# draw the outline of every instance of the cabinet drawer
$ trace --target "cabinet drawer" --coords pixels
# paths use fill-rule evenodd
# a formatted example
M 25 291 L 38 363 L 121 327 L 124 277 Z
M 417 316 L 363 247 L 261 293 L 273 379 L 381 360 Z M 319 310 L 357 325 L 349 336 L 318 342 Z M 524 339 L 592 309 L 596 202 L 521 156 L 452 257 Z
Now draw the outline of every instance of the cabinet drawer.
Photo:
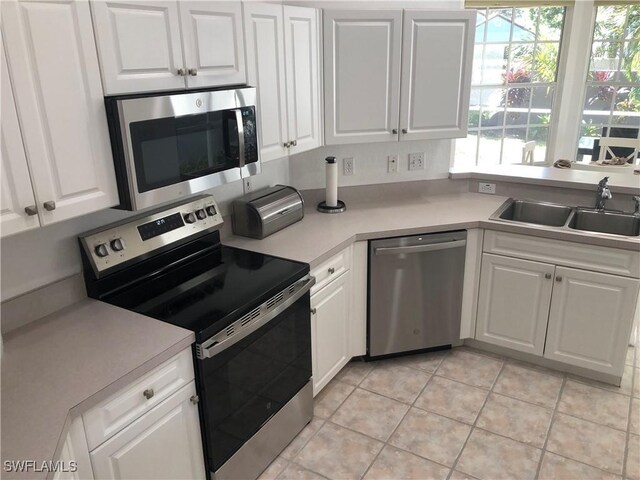
M 640 252 L 552 239 L 494 231 L 485 230 L 483 252 L 549 263 L 557 265 L 636 278 L 640 278 Z
M 194 374 L 191 348 L 187 348 L 177 355 L 113 395 L 85 413 L 83 417 L 88 446 L 91 451 L 145 413 L 195 378 Z
M 311 275 L 315 277 L 316 281 L 315 285 L 312 287 L 311 292 L 312 295 L 333 280 L 337 278 L 343 273 L 350 269 L 351 257 L 351 248 L 348 247 L 311 271 Z

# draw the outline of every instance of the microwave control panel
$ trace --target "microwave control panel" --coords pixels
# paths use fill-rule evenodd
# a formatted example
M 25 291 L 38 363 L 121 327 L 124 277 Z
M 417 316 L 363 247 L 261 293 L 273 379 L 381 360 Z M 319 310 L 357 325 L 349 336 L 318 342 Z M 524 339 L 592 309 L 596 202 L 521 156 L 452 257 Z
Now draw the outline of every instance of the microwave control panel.
M 165 207 L 143 215 L 137 216 L 101 230 L 90 232 L 80 237 L 82 247 L 94 270 L 96 277 L 107 270 L 138 258 L 151 255 L 154 251 L 199 233 L 220 228 L 223 220 L 213 197 L 209 195 L 202 195 L 186 203 L 171 207 Z

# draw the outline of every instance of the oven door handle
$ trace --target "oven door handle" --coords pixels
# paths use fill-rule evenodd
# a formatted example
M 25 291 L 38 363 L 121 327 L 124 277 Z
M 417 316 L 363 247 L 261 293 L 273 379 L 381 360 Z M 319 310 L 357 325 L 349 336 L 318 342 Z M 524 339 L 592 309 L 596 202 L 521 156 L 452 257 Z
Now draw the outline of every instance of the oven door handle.
M 197 357 L 202 360 L 208 358 L 210 358 L 232 346 L 260 328 L 287 309 L 309 291 L 316 281 L 314 276 L 308 276 L 298 282 L 301 286 L 295 293 L 290 296 L 283 302 L 256 319 L 237 333 L 230 336 L 220 341 L 215 340 L 216 336 L 212 337 L 201 344 L 196 344 L 196 349 Z
M 241 109 L 235 109 L 234 112 L 237 126 L 238 138 L 239 160 L 239 167 L 242 168 L 245 166 L 246 162 L 245 151 L 244 128 Z

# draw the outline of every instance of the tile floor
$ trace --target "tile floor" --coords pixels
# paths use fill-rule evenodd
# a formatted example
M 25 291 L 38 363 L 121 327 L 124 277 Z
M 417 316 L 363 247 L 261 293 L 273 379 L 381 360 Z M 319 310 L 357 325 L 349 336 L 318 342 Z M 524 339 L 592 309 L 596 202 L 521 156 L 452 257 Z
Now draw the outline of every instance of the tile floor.
M 619 479 L 640 480 L 640 361 L 633 348 L 629 348 L 622 386 L 618 388 L 461 347 L 452 350 L 368 363 L 357 361 L 349 363 L 315 400 L 314 419 L 263 473 L 262 479 L 480 479 L 494 480 L 575 479 Z

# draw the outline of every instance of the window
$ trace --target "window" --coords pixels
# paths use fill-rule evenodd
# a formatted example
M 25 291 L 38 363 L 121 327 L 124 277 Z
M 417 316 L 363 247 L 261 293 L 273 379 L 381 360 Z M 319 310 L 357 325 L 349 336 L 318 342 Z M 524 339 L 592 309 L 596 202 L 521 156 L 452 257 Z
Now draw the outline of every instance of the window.
M 613 137 L 629 139 L 640 139 L 640 5 L 615 5 L 613 6 L 598 6 L 597 10 L 583 105 L 577 160 L 586 162 L 598 160 L 601 137 Z M 611 150 L 617 157 L 631 155 L 631 161 L 638 161 L 638 152 L 632 148 L 616 147 Z
M 467 138 L 456 141 L 455 167 L 521 163 L 525 144 L 534 149 L 534 161 L 545 161 L 553 103 L 555 96 L 560 47 L 565 15 L 565 7 L 546 7 L 524 8 L 484 8 L 478 10 L 476 26 L 471 95 Z

